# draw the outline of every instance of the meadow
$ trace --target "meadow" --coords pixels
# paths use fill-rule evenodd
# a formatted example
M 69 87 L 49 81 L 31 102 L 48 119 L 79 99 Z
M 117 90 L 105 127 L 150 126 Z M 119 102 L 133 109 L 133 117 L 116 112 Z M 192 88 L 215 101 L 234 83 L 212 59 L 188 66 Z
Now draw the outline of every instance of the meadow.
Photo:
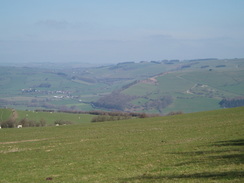
M 43 120 L 45 121 L 47 126 L 52 125 L 57 121 L 67 121 L 72 123 L 70 124 L 89 123 L 90 123 L 94 115 L 88 114 L 75 114 L 60 112 L 44 112 L 32 111 L 12 110 L 15 111 L 15 116 L 14 118 L 17 122 L 23 119 L 25 119 L 37 122 Z M 11 109 L 0 109 L 0 122 L 3 121 L 5 121 L 9 119 L 13 116 L 13 113 Z
M 236 108 L 194 113 L 162 117 L 139 119 L 135 119 L 113 122 L 89 123 L 80 123 L 75 125 L 14 129 L 0 129 L 0 161 L 1 183 L 58 182 L 66 182 L 119 183 L 131 183 L 142 182 L 147 183 L 176 182 L 244 182 L 244 159 L 243 155 L 244 135 L 244 107 Z
M 12 111 L 8 109 L 0 109 L 0 121 L 4 121 L 10 118 L 10 117 L 12 113 Z
M 19 120 L 25 118 L 36 121 L 41 121 L 39 120 L 44 119 L 47 123 L 48 124 L 54 124 L 55 121 L 60 120 L 69 121 L 73 123 L 73 124 L 84 123 L 89 123 L 94 116 L 89 114 L 74 114 L 55 112 L 52 113 L 48 112 L 41 112 L 23 111 L 17 111 L 19 115 L 18 118 Z

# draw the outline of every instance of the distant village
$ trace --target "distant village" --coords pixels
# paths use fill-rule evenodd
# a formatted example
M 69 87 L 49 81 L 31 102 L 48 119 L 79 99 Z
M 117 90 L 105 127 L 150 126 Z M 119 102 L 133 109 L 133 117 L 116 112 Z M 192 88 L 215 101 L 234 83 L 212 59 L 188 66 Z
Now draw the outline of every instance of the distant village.
M 73 92 L 60 90 L 55 91 L 45 90 L 40 90 L 33 88 L 29 88 L 27 89 L 21 89 L 23 95 L 24 94 L 41 94 L 50 95 L 54 95 L 53 98 L 60 99 L 77 99 L 80 97 L 76 96 L 72 96 L 71 93 Z

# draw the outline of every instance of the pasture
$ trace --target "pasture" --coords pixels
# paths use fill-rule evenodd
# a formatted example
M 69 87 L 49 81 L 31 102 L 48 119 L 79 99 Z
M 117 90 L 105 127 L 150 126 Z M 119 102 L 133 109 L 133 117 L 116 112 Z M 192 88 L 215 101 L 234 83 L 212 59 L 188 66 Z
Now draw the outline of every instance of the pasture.
M 152 61 L 135 63 L 131 62 L 120 63 L 115 65 L 109 65 L 100 67 L 82 68 L 76 68 L 66 65 L 62 69 L 57 64 L 49 68 L 37 67 L 38 68 L 3 66 L 0 67 L 0 108 L 13 108 L 22 110 L 47 109 L 54 109 L 58 110 L 64 108 L 86 111 L 93 110 L 93 103 L 99 101 L 102 97 L 115 91 L 119 91 L 123 94 L 133 96 L 134 100 L 129 101 L 126 105 L 126 111 L 167 114 L 172 111 L 194 112 L 207 110 L 220 109 L 219 102 L 225 98 L 230 98 L 243 97 L 244 89 L 244 74 L 243 70 L 244 66 L 244 59 L 214 60 L 201 60 L 171 62 L 165 61 L 154 62 Z M 152 100 L 156 101 L 160 100 L 165 96 L 171 96 L 174 102 L 165 108 L 154 107 L 154 108 L 149 107 Z M 198 101 L 206 101 L 202 106 L 198 105 Z M 100 106 L 101 111 L 105 109 Z M 185 108 L 186 105 L 190 107 Z
M 90 123 L 94 115 L 88 114 L 75 114 L 59 112 L 45 112 L 29 111 L 13 110 L 15 111 L 14 118 L 17 121 L 21 121 L 19 120 L 25 119 L 37 122 L 44 120 L 46 123 L 46 125 L 54 125 L 54 122 L 62 120 L 63 121 L 68 121 L 72 123 L 73 124 L 86 123 Z M 11 109 L 0 109 L 0 122 L 13 118 L 13 113 Z
M 12 113 L 12 111 L 8 109 L 0 109 L 0 121 L 4 121 L 10 118 L 10 117 Z
M 18 118 L 16 119 L 20 120 L 24 118 L 31 120 L 38 121 L 42 120 L 43 118 L 47 123 L 48 124 L 54 124 L 55 121 L 60 120 L 69 121 L 73 123 L 73 124 L 84 123 L 89 123 L 94 116 L 95 115 L 85 114 L 75 114 L 56 112 L 42 112 L 26 111 L 22 111 L 18 110 L 17 112 L 18 114 Z
M 244 135 L 244 107 L 237 108 L 187 114 L 172 116 L 129 120 L 113 122 L 93 123 L 82 123 L 73 125 L 54 127 L 48 127 L 13 129 L 0 129 L 0 161 L 1 183 L 26 183 L 33 182 L 37 183 L 50 182 L 67 182 L 116 183 L 131 183 L 142 182 L 147 183 L 176 182 L 244 182 L 244 159 L 243 155 Z

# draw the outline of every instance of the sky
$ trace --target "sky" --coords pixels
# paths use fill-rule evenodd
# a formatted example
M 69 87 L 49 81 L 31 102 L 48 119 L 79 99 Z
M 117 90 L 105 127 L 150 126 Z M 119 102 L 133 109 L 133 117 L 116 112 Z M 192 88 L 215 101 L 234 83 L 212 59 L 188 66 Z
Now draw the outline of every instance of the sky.
M 203 58 L 244 58 L 244 0 L 20 0 L 0 0 L 0 62 L 55 62 L 108 63 L 114 63 L 132 61 L 145 61 L 170 59 L 177 59 L 181 60 Z

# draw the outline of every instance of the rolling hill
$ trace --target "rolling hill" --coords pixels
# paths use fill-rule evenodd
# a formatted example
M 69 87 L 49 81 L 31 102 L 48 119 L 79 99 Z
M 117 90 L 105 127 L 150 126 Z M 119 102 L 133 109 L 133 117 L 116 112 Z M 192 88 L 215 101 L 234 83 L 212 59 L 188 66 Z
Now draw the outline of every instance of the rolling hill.
M 81 110 L 85 111 L 94 110 L 119 110 L 133 112 L 142 112 L 164 114 L 174 111 L 193 112 L 217 109 L 221 108 L 219 102 L 224 99 L 242 99 L 244 94 L 244 59 L 231 59 L 227 60 L 209 59 L 198 59 L 185 61 L 173 60 L 153 61 L 127 62 L 111 65 L 97 67 L 83 68 L 75 67 L 68 65 L 61 66 L 57 65 L 50 68 L 38 67 L 28 67 L 0 66 L 0 107 L 14 108 L 24 110 L 45 109 L 68 110 Z

